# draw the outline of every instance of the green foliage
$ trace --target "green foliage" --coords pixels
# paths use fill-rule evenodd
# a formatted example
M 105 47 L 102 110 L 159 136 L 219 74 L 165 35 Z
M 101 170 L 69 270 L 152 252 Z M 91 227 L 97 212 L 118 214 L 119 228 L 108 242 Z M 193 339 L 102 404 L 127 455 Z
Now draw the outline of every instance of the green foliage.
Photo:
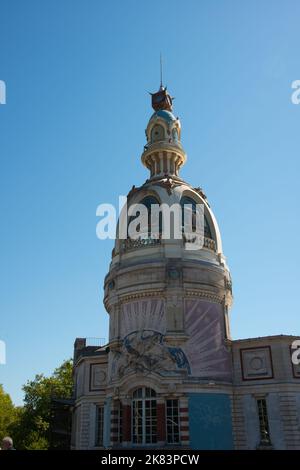
M 12 402 L 11 398 L 10 398 L 9 394 L 5 393 L 2 385 L 0 383 L 0 442 L 7 434 L 8 436 L 10 428 L 17 419 L 18 414 L 16 409 Z
M 18 449 L 34 450 L 38 449 L 43 450 L 49 449 L 50 445 L 50 425 L 52 416 L 51 409 L 51 400 L 54 398 L 70 398 L 72 395 L 73 384 L 72 375 L 72 360 L 67 360 L 59 367 L 54 372 L 51 377 L 46 377 L 42 374 L 36 375 L 35 379 L 26 383 L 23 388 L 25 394 L 24 403 L 24 407 L 15 410 L 15 418 L 8 427 L 7 429 L 14 440 L 15 446 Z M 56 446 L 53 442 L 52 446 Z

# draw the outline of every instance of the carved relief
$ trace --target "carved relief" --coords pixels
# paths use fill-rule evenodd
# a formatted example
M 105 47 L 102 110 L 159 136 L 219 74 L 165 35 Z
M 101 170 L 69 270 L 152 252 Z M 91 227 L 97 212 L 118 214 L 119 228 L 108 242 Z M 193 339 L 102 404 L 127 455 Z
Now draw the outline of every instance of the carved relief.
M 178 186 L 182 186 L 182 182 L 178 182 L 169 177 L 167 177 L 155 183 L 156 186 L 160 186 L 167 190 L 168 195 L 171 195 L 172 193 L 172 189 Z
M 273 370 L 272 363 L 271 350 L 269 346 L 264 347 L 240 349 L 240 353 L 242 374 L 243 380 L 250 380 L 269 379 L 273 378 Z
M 99 390 L 105 386 L 106 380 L 106 373 L 104 367 L 107 365 L 103 366 L 102 364 L 90 364 L 90 391 L 95 391 Z

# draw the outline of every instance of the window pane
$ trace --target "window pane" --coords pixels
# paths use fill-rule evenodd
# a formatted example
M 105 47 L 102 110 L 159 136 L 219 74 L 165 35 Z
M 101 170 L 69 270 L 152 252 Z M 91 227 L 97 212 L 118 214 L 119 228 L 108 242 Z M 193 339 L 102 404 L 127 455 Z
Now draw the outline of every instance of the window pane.
M 155 391 L 149 388 L 137 389 L 133 394 L 132 407 L 132 423 L 133 443 L 148 444 L 157 442 L 156 415 L 156 401 L 154 398 L 156 395 Z
M 103 445 L 103 435 L 104 415 L 104 407 L 102 406 L 97 406 L 96 411 L 96 433 L 95 446 L 100 447 L 104 446 Z
M 258 411 L 259 423 L 260 434 L 261 444 L 269 445 L 271 443 L 270 440 L 269 425 L 268 421 L 267 406 L 266 399 L 258 399 L 257 402 Z
M 177 400 L 167 400 L 166 414 L 167 428 L 167 442 L 170 443 L 179 443 L 180 439 L 179 424 L 179 401 Z

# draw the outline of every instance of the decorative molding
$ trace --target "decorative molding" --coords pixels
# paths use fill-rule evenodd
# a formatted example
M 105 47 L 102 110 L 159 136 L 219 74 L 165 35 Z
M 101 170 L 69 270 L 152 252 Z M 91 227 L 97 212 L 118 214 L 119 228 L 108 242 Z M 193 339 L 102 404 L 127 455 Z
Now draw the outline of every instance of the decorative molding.
M 104 364 L 104 368 L 102 363 L 92 363 L 91 365 L 90 363 L 89 378 L 89 391 L 99 391 L 106 387 L 107 374 L 106 372 L 107 368 L 107 364 Z
M 224 296 L 223 295 L 219 295 L 208 291 L 203 290 L 199 290 L 195 291 L 195 290 L 186 289 L 185 294 L 186 296 L 190 298 L 191 297 L 199 298 L 199 297 L 206 300 L 209 300 L 216 303 L 222 304 L 224 300 Z
M 143 291 L 134 293 L 135 294 L 120 295 L 120 297 L 119 297 L 123 304 L 124 303 L 133 300 L 150 297 L 156 297 L 165 298 L 164 290 L 162 289 L 160 290 L 156 290 L 147 292 Z
M 172 193 L 172 189 L 177 186 L 181 186 L 183 183 L 175 181 L 171 177 L 167 177 L 161 181 L 155 182 L 155 185 L 162 187 L 167 190 L 168 195 L 171 195 Z
M 163 289 L 158 289 L 146 291 L 142 291 L 129 294 L 124 294 L 118 293 L 118 298 L 120 302 L 125 303 L 134 300 L 147 298 L 152 297 L 157 297 L 165 300 L 167 293 L 166 288 L 161 288 Z M 185 289 L 184 297 L 193 298 L 191 297 L 199 298 L 220 304 L 224 303 L 224 295 L 219 295 L 208 291 L 202 290 L 197 290 Z M 104 300 L 104 305 L 109 312 L 109 298 L 107 295 Z
M 242 375 L 242 379 L 245 381 L 256 380 L 268 380 L 274 378 L 274 374 L 272 358 L 272 351 L 270 345 L 265 346 L 245 348 L 240 349 L 240 359 Z

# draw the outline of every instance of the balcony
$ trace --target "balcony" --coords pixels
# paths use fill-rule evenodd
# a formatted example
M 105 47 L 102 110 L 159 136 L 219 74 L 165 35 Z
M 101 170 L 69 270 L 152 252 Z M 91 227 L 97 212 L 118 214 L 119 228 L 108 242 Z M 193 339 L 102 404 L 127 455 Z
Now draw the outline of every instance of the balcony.
M 140 248 L 151 247 L 156 246 L 161 244 L 161 237 L 159 236 L 156 238 L 152 238 L 148 236 L 143 236 L 136 239 L 134 239 L 128 238 L 124 240 L 121 240 L 120 249 L 122 253 L 126 252 Z
M 129 251 L 134 250 L 141 248 L 154 247 L 160 245 L 162 241 L 161 234 L 156 237 L 152 238 L 148 236 L 142 236 L 137 239 L 130 239 L 130 238 L 120 241 L 120 249 L 121 253 L 125 253 Z M 205 248 L 212 251 L 216 252 L 216 244 L 214 240 L 208 237 L 202 237 L 193 233 L 183 234 L 183 241 L 185 242 L 192 243 L 197 242 L 201 248 Z M 198 240 L 195 239 L 198 238 Z

